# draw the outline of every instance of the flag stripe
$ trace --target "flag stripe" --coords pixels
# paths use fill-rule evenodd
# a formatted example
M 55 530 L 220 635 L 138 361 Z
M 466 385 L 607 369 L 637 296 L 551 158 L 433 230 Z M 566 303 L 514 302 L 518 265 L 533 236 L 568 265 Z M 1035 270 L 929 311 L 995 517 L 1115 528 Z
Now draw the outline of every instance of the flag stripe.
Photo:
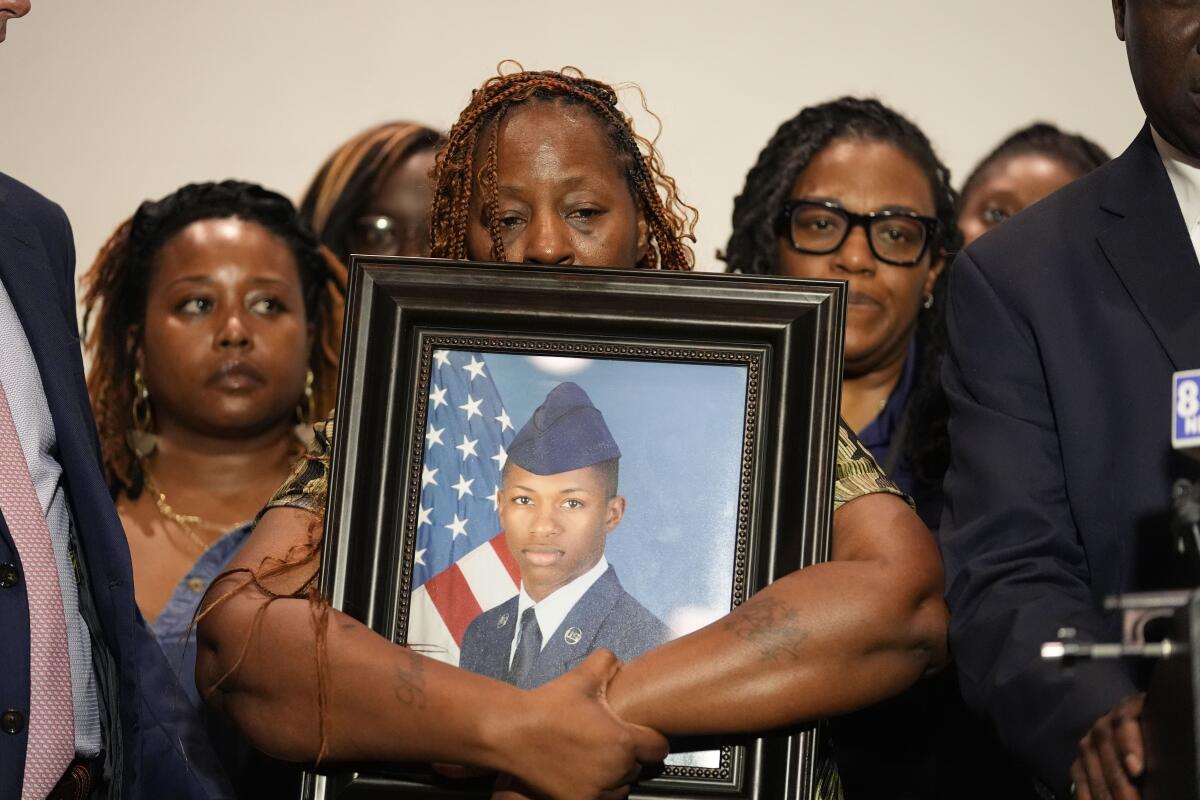
M 463 636 L 468 625 L 482 610 L 460 568 L 455 564 L 425 583 L 430 597 L 457 645 L 461 647 Z
M 520 576 L 519 565 L 506 543 L 504 533 L 502 532 L 489 541 L 497 556 L 511 577 L 514 584 L 519 587 L 520 583 Z
M 517 593 L 519 584 L 513 580 L 510 573 L 499 557 L 495 542 L 503 539 L 503 534 L 492 539 L 489 546 L 479 547 L 457 562 L 465 577 L 481 609 L 485 611 L 505 602 Z M 500 547 L 507 553 L 507 547 L 501 540 Z
M 459 662 L 460 650 L 458 644 L 444 622 L 426 588 L 422 586 L 413 591 L 411 596 L 409 628 L 406 641 L 423 654 L 449 664 L 457 666 Z

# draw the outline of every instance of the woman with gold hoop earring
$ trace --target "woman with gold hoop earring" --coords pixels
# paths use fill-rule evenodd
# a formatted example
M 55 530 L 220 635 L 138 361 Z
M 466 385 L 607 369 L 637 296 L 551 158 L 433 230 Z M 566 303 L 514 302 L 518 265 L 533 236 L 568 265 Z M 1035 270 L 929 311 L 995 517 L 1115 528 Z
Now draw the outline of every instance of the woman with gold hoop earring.
M 195 687 L 195 611 L 211 579 L 223 570 L 248 536 L 251 520 L 286 476 L 311 437 L 311 425 L 329 412 L 334 400 L 346 271 L 300 219 L 288 198 L 249 183 L 227 182 L 188 185 L 157 201 L 147 201 L 114 233 L 83 280 L 86 346 L 92 364 L 87 386 L 96 412 L 106 474 L 130 546 L 137 603 L 194 704 L 201 706 Z

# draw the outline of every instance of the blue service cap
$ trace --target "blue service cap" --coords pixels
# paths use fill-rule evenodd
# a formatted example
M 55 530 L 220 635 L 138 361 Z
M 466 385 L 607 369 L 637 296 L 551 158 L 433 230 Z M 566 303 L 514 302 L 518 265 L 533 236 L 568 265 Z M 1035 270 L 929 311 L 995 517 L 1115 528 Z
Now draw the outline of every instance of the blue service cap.
M 512 440 L 507 452 L 508 460 L 525 470 L 538 475 L 551 475 L 591 466 L 604 461 L 620 458 L 621 454 L 600 412 L 583 389 L 573 382 L 564 382 L 555 387 Z

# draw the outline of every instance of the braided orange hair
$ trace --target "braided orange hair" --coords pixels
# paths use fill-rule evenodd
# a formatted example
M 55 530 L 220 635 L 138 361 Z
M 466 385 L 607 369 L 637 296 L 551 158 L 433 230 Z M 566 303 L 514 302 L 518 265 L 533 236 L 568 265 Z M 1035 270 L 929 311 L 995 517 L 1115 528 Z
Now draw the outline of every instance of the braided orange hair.
M 647 222 L 649 245 L 636 267 L 652 269 L 691 270 L 695 261 L 688 241 L 695 241 L 694 231 L 698 212 L 680 199 L 675 180 L 666 173 L 654 143 L 636 133 L 631 119 L 619 109 L 617 92 L 610 85 L 585 77 L 579 69 L 568 67 L 560 71 L 523 71 L 491 77 L 472 93 L 471 100 L 449 132 L 445 146 L 439 152 L 435 166 L 431 241 L 433 257 L 467 259 L 467 234 L 472 194 L 477 183 L 492 244 L 492 259 L 504 261 L 504 248 L 497 220 L 497 155 L 500 121 L 513 106 L 530 101 L 563 102 L 588 108 L 609 134 L 636 204 Z M 481 167 L 475 165 L 477 148 L 485 131 L 490 132 Z

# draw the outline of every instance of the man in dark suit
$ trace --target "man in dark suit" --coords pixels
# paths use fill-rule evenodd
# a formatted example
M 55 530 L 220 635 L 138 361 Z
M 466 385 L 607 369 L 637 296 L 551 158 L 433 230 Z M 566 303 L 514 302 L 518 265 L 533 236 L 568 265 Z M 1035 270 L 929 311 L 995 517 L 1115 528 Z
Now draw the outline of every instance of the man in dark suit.
M 616 573 L 603 557 L 607 536 L 618 526 L 625 511 L 625 498 L 617 493 L 619 450 L 601 414 L 581 387 L 568 381 L 555 387 L 511 442 L 503 472 L 503 483 L 498 498 L 500 517 L 507 544 L 521 570 L 520 594 L 476 617 L 465 631 L 459 666 L 530 690 L 571 670 L 596 648 L 610 649 L 621 661 L 628 661 L 672 638 L 669 628 L 622 588 Z
M 74 763 L 64 764 L 65 786 L 95 791 L 103 784 L 113 796 L 202 798 L 224 796 L 224 783 L 159 646 L 145 628 L 134 602 L 130 560 L 124 535 L 102 475 L 98 440 L 85 386 L 75 312 L 73 243 L 68 221 L 60 208 L 20 183 L 0 173 L 0 331 L 4 335 L 5 367 L 0 377 L 24 453 L 37 452 L 28 466 L 45 514 L 63 580 L 53 585 L 64 596 L 59 621 L 66 624 L 70 651 L 57 654 L 70 667 Z M 31 637 L 38 639 L 39 623 L 31 615 L 23 543 L 7 512 L 0 519 L 0 629 L 6 638 L 0 656 L 0 797 L 20 797 L 25 771 L 31 726 Z M 10 481 L 15 475 L 7 464 L 0 478 Z
M 75 308 L 73 239 L 64 211 L 29 188 L 0 173 L 0 332 L 5 363 L 0 373 L 0 635 L 0 797 L 205 798 L 227 796 L 223 778 L 158 645 L 146 629 L 134 603 L 130 560 L 125 538 L 102 475 L 98 441 L 84 379 Z M 8 19 L 28 12 L 29 3 L 0 2 L 0 42 Z
M 1039 658 L 1039 647 L 1067 626 L 1085 641 L 1120 638 L 1115 619 L 1101 611 L 1104 596 L 1156 585 L 1153 569 L 1171 560 L 1165 541 L 1172 481 L 1188 468 L 1171 451 L 1166 413 L 1172 371 L 1200 367 L 1200 269 L 1195 244 L 1200 238 L 1200 5 L 1159 0 L 1113 0 L 1117 34 L 1126 45 L 1132 73 L 1148 123 L 1123 155 L 985 235 L 958 257 L 953 266 L 949 300 L 950 349 L 944 375 L 951 411 L 952 464 L 946 480 L 947 504 L 941 534 L 951 614 L 951 641 L 967 702 L 991 718 L 1006 746 L 1026 762 L 1040 781 L 1060 796 L 1135 798 L 1145 763 L 1138 723 L 1142 696 L 1129 666 L 1113 661 L 1082 666 L 1073 676 Z

